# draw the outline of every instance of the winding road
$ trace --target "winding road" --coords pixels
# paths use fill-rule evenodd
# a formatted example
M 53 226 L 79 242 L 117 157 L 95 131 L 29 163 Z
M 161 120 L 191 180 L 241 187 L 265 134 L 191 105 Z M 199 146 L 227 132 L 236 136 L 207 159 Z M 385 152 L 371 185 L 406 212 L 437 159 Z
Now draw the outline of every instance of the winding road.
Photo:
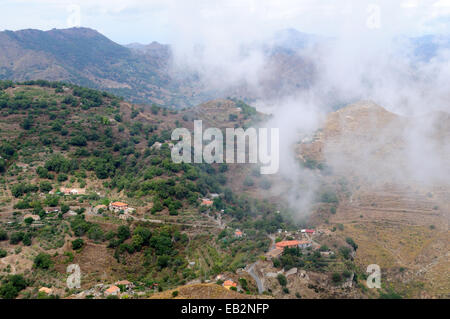
M 258 276 L 254 270 L 254 266 L 259 262 L 254 262 L 256 263 L 251 264 L 247 271 L 254 280 L 256 281 L 258 289 L 258 293 L 261 294 L 265 291 L 264 286 L 262 281 Z

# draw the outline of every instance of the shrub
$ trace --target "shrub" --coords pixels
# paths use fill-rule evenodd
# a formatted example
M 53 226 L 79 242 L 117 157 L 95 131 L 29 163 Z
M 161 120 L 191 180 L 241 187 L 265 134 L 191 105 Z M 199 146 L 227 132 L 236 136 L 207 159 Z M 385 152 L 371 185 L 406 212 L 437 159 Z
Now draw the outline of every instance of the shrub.
M 179 292 L 177 291 L 173 291 L 172 293 L 172 297 L 174 297 L 174 298 L 178 296 L 179 294 Z
M 7 256 L 7 251 L 2 249 L 0 249 L 0 258 L 3 258 Z
M 287 282 L 287 281 L 286 277 L 282 274 L 278 274 L 277 279 L 281 286 L 286 286 Z
M 5 280 L 4 280 L 2 285 L 0 288 L 0 297 L 3 299 L 13 299 L 17 297 L 20 291 L 24 290 L 27 286 L 28 285 L 26 280 L 25 279 L 22 275 L 11 275 Z
M 347 247 L 341 247 L 340 250 L 340 252 L 345 259 L 350 259 L 351 257 L 351 249 Z
M 31 246 L 32 242 L 32 237 L 31 233 L 26 233 L 23 237 L 22 241 L 23 245 L 27 246 Z
M 82 248 L 84 246 L 84 242 L 83 239 L 79 238 L 72 241 L 72 246 L 73 250 L 77 250 Z
M 347 279 L 350 278 L 352 273 L 350 271 L 346 270 L 344 272 L 343 270 L 342 276 Z
M 39 166 L 41 167 L 37 167 L 36 172 L 40 178 L 48 178 L 48 170 L 46 168 Z
M 130 238 L 131 235 L 129 227 L 124 225 L 120 225 L 117 232 L 117 237 L 122 241 L 124 241 L 129 238 Z
M 4 230 L 0 230 L 0 241 L 3 241 L 8 240 L 8 236 L 6 231 Z
M 157 260 L 157 264 L 160 269 L 167 267 L 169 263 L 169 256 L 163 255 L 164 256 L 159 256 Z
M 42 193 L 47 193 L 53 189 L 51 188 L 53 188 L 51 183 L 47 181 L 42 181 L 40 184 L 39 188 Z
M 336 284 L 341 282 L 342 278 L 340 274 L 335 272 L 335 273 L 332 274 L 332 279 L 333 283 L 335 283 Z
M 102 231 L 101 227 L 95 224 L 88 230 L 87 234 L 88 238 L 96 241 L 103 240 L 104 236 L 103 229 Z
M 352 238 L 348 237 L 347 236 L 346 241 L 350 246 L 352 246 L 355 251 L 357 250 L 358 246 L 353 240 Z
M 69 206 L 65 204 L 61 204 L 61 211 L 63 214 L 67 213 L 70 209 L 70 207 Z
M 40 253 L 35 257 L 33 266 L 34 268 L 43 269 L 48 269 L 52 267 L 53 266 L 53 262 L 50 255 L 45 253 Z
M 23 232 L 16 232 L 12 234 L 10 238 L 10 244 L 15 245 L 21 242 L 23 238 L 24 234 Z

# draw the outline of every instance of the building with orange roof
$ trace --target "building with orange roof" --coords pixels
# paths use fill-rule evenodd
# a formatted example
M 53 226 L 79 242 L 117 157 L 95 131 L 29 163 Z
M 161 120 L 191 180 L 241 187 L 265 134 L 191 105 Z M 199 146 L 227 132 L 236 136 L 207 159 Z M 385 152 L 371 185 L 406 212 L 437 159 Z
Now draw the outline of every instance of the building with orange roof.
M 240 238 L 244 235 L 243 234 L 242 231 L 238 230 L 236 230 L 235 233 L 235 237 Z
M 276 248 L 284 250 L 284 248 L 288 247 L 289 248 L 299 247 L 300 248 L 307 248 L 312 246 L 311 242 L 307 240 L 291 240 L 287 241 L 282 241 L 275 244 Z
M 118 212 L 122 211 L 126 213 L 132 208 L 129 208 L 128 204 L 122 202 L 116 201 L 117 202 L 112 202 L 109 204 L 109 208 L 111 211 Z
M 120 288 L 114 285 L 112 285 L 106 290 L 105 290 L 104 294 L 107 296 L 113 295 L 116 296 L 120 293 Z
M 300 241 L 296 240 L 290 240 L 286 241 L 281 241 L 275 244 L 276 248 L 281 249 L 283 249 L 287 247 L 290 248 L 298 247 L 300 243 Z
M 202 199 L 202 205 L 208 206 L 212 206 L 213 205 L 213 201 L 208 199 Z
M 237 284 L 235 283 L 231 280 L 227 280 L 223 283 L 223 287 L 227 289 L 231 289 L 229 288 L 233 287 L 237 288 Z

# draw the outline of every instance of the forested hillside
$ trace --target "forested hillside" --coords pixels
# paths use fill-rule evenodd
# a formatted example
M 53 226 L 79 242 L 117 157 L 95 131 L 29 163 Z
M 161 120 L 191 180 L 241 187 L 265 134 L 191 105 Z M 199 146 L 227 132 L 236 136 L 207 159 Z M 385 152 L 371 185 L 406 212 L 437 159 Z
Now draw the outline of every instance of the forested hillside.
M 269 240 L 265 235 L 285 226 L 282 215 L 272 213 L 278 209 L 274 204 L 234 193 L 226 186 L 229 167 L 225 164 L 174 164 L 170 158 L 170 130 L 183 122 L 188 126 L 196 114 L 191 110 L 183 112 L 163 110 L 155 106 L 149 111 L 143 111 L 107 93 L 59 82 L 35 81 L 19 84 L 6 81 L 0 82 L 1 142 L 0 149 L 1 163 L 0 222 L 2 259 L 10 264 L 2 272 L 4 283 L 0 292 L 4 295 L 34 295 L 37 289 L 14 286 L 8 274 L 23 276 L 27 286 L 36 288 L 44 283 L 64 292 L 65 265 L 76 261 L 85 273 L 82 287 L 90 287 L 94 282 L 127 279 L 141 283 L 143 292 L 157 282 L 162 289 L 178 285 L 197 278 L 208 278 L 213 275 L 243 267 L 269 248 Z M 243 111 L 240 115 L 219 117 L 205 113 L 211 120 L 244 122 L 252 119 Z M 128 211 L 110 212 L 106 207 L 113 201 L 125 202 L 132 208 Z M 215 193 L 222 195 L 213 199 L 212 207 L 202 205 L 202 199 Z M 233 228 L 242 228 L 247 235 L 243 238 L 235 238 Z M 235 102 L 229 101 L 230 109 L 236 112 Z

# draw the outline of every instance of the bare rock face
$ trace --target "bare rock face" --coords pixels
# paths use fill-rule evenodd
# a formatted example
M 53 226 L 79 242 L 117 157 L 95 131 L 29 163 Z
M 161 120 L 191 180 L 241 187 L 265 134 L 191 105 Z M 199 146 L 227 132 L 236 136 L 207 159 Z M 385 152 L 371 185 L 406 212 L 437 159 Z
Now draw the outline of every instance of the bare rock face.
M 293 267 L 295 268 L 292 268 L 289 270 L 285 272 L 285 276 L 287 277 L 292 275 L 297 274 L 297 268 Z

